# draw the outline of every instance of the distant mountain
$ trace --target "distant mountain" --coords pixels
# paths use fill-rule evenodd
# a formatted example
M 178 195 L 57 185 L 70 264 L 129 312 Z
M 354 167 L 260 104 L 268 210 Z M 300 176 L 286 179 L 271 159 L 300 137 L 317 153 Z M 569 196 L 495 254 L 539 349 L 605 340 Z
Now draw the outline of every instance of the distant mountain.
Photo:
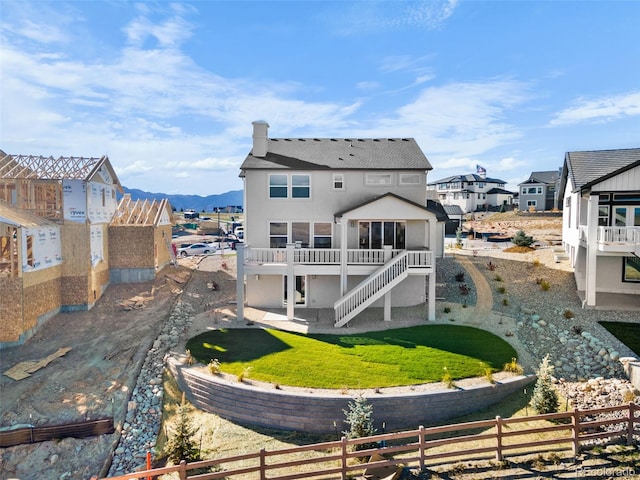
M 232 205 L 237 206 L 243 206 L 243 190 L 231 191 L 217 195 L 210 195 L 205 197 L 197 195 L 172 195 L 161 193 L 151 193 L 136 189 L 123 188 L 125 192 L 131 195 L 132 200 L 145 199 L 151 200 L 155 199 L 160 200 L 164 198 L 168 199 L 172 207 L 177 211 L 192 209 L 198 212 L 204 211 L 208 212 L 212 212 L 215 207 L 224 207 Z

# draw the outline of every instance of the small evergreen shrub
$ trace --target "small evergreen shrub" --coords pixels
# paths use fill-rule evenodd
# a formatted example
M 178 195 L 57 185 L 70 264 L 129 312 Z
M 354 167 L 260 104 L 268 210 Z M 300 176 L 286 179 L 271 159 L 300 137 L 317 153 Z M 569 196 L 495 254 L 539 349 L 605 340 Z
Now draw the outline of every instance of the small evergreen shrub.
M 449 313 L 451 312 L 451 308 L 447 306 L 448 307 L 444 307 L 443 312 L 445 313 Z
M 167 456 L 174 464 L 179 464 L 183 459 L 187 462 L 192 462 L 200 460 L 200 451 L 196 443 L 193 438 L 199 429 L 193 425 L 189 415 L 189 407 L 184 403 L 177 408 L 177 422 L 173 436 L 170 436 L 165 446 L 165 452 Z
M 463 282 L 464 280 L 465 275 L 464 272 L 459 272 L 455 274 L 455 280 L 458 282 Z
M 502 282 L 503 280 L 503 278 L 499 275 L 495 275 L 494 280 L 498 282 Z
M 558 395 L 553 385 L 552 377 L 554 369 L 549 360 L 549 354 L 546 354 L 539 366 L 537 373 L 538 377 L 534 388 L 530 404 L 539 414 L 554 413 L 558 411 L 559 403 Z
M 542 291 L 547 291 L 549 290 L 551 286 L 548 280 L 542 280 L 540 283 L 540 287 Z
M 345 417 L 344 421 L 350 428 L 342 433 L 349 439 L 363 438 L 374 435 L 376 432 L 373 421 L 373 406 L 367 402 L 366 398 L 361 393 L 348 403 L 348 410 L 343 410 Z M 377 443 L 362 443 L 355 446 L 356 451 L 369 449 L 377 447 Z
M 506 292 L 506 288 L 502 286 L 497 288 L 498 293 L 503 294 L 507 293 Z
M 503 298 L 502 302 L 503 306 L 508 306 L 509 304 L 509 302 L 507 298 Z
M 534 242 L 533 237 L 527 236 L 523 229 L 516 233 L 512 240 L 512 243 L 517 246 L 526 247 L 530 247 Z

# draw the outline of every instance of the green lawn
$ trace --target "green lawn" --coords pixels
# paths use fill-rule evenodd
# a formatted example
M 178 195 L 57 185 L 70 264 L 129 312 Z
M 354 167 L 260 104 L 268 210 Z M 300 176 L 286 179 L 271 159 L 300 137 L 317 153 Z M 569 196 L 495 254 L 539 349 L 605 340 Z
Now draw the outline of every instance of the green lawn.
M 634 352 L 638 355 L 640 355 L 640 324 L 627 323 L 623 322 L 611 322 L 601 321 L 600 324 Z
M 212 359 L 219 359 L 223 373 L 239 374 L 250 367 L 250 378 L 283 385 L 322 388 L 372 388 L 434 382 L 441 381 L 446 370 L 455 379 L 484 375 L 487 368 L 498 371 L 517 354 L 515 350 L 504 340 L 486 331 L 470 327 L 447 325 L 431 325 L 351 335 L 328 334 L 318 335 L 306 335 L 272 329 L 224 329 L 205 332 L 189 340 L 186 347 L 196 359 L 205 364 Z

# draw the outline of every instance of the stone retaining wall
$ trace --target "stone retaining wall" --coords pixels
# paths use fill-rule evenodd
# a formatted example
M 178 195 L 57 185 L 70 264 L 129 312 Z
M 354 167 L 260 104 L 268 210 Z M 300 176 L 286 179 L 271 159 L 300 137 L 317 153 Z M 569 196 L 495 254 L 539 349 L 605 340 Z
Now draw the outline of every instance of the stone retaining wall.
M 177 358 L 169 357 L 166 364 L 177 381 L 180 388 L 194 405 L 201 409 L 242 424 L 318 433 L 334 433 L 345 428 L 343 410 L 347 410 L 351 395 L 298 392 L 275 389 L 269 390 L 245 383 L 233 382 L 183 364 Z M 367 402 L 373 406 L 373 416 L 378 429 L 384 421 L 386 430 L 396 430 L 411 429 L 473 412 L 495 403 L 512 393 L 522 390 L 535 379 L 535 375 L 512 377 L 492 385 L 487 384 L 461 389 L 446 389 L 423 392 L 414 391 L 401 394 L 366 393 Z

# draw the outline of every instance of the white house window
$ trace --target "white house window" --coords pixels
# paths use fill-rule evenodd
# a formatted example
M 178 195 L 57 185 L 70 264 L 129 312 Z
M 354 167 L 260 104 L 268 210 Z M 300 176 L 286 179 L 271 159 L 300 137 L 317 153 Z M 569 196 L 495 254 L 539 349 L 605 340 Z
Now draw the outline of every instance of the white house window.
M 332 227 L 331 223 L 322 223 L 318 222 L 313 224 L 313 248 L 331 248 L 332 244 Z
M 528 188 L 524 187 L 523 186 L 521 194 L 522 193 L 524 195 L 528 194 L 527 193 L 527 189 Z
M 279 174 L 269 174 L 269 198 L 287 198 L 288 194 L 288 179 L 287 175 Z
M 270 244 L 270 248 L 285 248 L 288 241 L 288 226 L 287 222 L 270 222 L 269 226 Z
M 310 198 L 310 176 L 307 174 L 302 175 L 300 174 L 293 174 L 291 177 L 292 182 L 291 197 L 294 198 Z
M 333 189 L 336 190 L 345 190 L 344 174 L 333 174 Z
M 362 220 L 359 224 L 359 247 L 362 249 L 381 249 L 383 245 L 389 245 L 396 249 L 405 249 L 405 244 L 406 226 L 405 222 L 386 222 L 376 221 L 370 222 Z
M 269 198 L 310 198 L 310 175 L 306 174 L 292 174 L 289 184 L 289 176 L 285 174 L 269 174 Z
M 623 257 L 623 282 L 640 282 L 640 260 L 636 257 Z
M 391 185 L 391 174 L 376 174 L 370 173 L 366 175 L 366 179 L 365 181 L 367 185 Z
M 479 188 L 481 189 L 484 188 L 485 184 L 484 182 L 477 182 L 478 189 Z
M 609 220 L 609 206 L 605 206 L 601 205 L 598 209 L 598 225 L 601 226 L 608 226 Z
M 535 200 L 527 200 L 527 207 L 537 207 L 537 201 Z
M 415 174 L 401 173 L 400 176 L 399 181 L 400 185 L 419 185 L 421 182 L 421 175 L 416 173 Z
M 292 243 L 300 243 L 302 247 L 309 247 L 310 227 L 308 222 L 292 222 Z

